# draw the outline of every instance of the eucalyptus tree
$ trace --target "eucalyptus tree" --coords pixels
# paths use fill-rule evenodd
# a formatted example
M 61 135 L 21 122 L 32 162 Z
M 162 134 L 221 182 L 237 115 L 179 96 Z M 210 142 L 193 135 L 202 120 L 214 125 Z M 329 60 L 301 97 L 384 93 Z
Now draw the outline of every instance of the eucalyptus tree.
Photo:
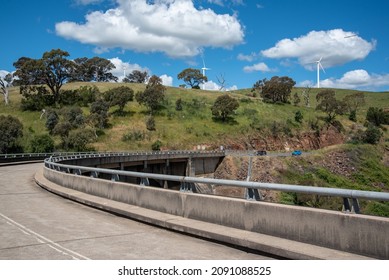
M 26 87 L 41 85 L 46 85 L 50 90 L 56 102 L 59 98 L 60 90 L 64 83 L 70 78 L 75 66 L 74 62 L 68 59 L 69 53 L 60 49 L 55 49 L 44 53 L 41 59 L 34 59 L 23 57 L 14 63 L 14 67 L 17 69 L 13 75 L 19 80 L 18 82 L 21 86 L 21 92 Z
M 202 74 L 199 69 L 187 68 L 180 72 L 177 77 L 181 80 L 182 79 L 187 85 L 191 86 L 191 88 L 199 89 L 200 87 L 199 85 L 203 83 L 208 81 L 207 77 L 203 75 Z

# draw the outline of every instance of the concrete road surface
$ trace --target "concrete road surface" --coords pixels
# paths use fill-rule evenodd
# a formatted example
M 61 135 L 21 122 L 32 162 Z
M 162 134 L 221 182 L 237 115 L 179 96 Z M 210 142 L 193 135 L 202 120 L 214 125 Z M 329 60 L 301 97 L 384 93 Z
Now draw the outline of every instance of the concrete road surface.
M 160 259 L 269 259 L 268 257 L 249 253 L 218 244 L 191 237 L 144 224 L 94 209 L 65 199 L 48 192 L 36 185 L 33 179 L 35 173 L 44 164 L 27 164 L 23 165 L 7 166 L 0 167 L 0 260 L 30 260 L 41 259 L 45 260 L 66 259 L 141 259 L 145 260 Z

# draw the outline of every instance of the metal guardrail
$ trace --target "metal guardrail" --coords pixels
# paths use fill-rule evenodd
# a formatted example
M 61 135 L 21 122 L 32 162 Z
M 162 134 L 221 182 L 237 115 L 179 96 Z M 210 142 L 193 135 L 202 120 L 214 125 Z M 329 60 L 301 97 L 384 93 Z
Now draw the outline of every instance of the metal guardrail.
M 9 162 L 15 162 L 20 161 L 20 162 L 32 160 L 43 160 L 51 157 L 54 161 L 59 161 L 67 159 L 75 159 L 99 157 L 116 156 L 121 156 L 144 155 L 197 155 L 201 154 L 206 155 L 224 155 L 224 152 L 220 151 L 191 151 L 179 150 L 177 151 L 168 151 L 164 152 L 156 151 L 150 151 L 128 152 L 89 152 L 65 152 L 43 153 L 26 153 L 4 154 L 0 154 L 0 163 Z
M 358 199 L 362 199 L 380 201 L 389 201 L 389 193 L 346 189 L 330 188 L 307 186 L 256 182 L 218 179 L 193 177 L 136 172 L 106 169 L 62 164 L 58 162 L 66 158 L 63 157 L 56 158 L 51 157 L 44 161 L 47 168 L 63 172 L 80 175 L 84 172 L 91 172 L 91 177 L 97 177 L 99 173 L 111 175 L 113 181 L 120 181 L 120 176 L 137 178 L 141 179 L 142 184 L 146 185 L 149 179 L 179 182 L 181 185 L 180 191 L 193 191 L 191 186 L 197 183 L 210 185 L 229 186 L 242 188 L 246 188 L 248 193 L 252 194 L 246 197 L 251 200 L 259 197 L 254 193 L 260 190 L 269 190 L 300 193 L 318 195 L 337 197 L 343 198 L 343 211 L 352 212 L 360 213 Z M 79 155 L 76 157 L 89 157 L 94 155 Z M 213 152 L 219 154 L 223 152 Z M 197 154 L 204 152 L 195 152 Z M 169 154 L 167 151 L 165 154 Z

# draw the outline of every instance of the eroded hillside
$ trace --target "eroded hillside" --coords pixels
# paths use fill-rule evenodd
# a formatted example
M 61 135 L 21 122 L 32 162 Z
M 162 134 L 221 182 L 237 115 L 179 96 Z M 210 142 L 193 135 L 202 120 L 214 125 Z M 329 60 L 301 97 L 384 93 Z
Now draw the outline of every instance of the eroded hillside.
M 343 145 L 332 147 L 297 157 L 287 156 L 278 156 L 271 153 L 267 156 L 253 156 L 252 161 L 252 170 L 251 181 L 259 182 L 280 183 L 313 186 L 354 189 L 374 191 L 389 191 L 389 150 L 368 145 Z M 264 201 L 317 207 L 336 210 L 340 210 L 342 206 L 341 199 L 291 193 L 284 193 L 265 190 L 260 192 Z M 226 157 L 214 174 L 215 178 L 223 179 L 246 180 L 248 172 L 249 156 L 235 156 L 231 155 Z M 389 216 L 389 203 L 361 201 L 362 213 L 378 215 Z M 217 186 L 212 189 L 214 194 L 238 197 L 244 197 L 245 193 L 244 189 Z

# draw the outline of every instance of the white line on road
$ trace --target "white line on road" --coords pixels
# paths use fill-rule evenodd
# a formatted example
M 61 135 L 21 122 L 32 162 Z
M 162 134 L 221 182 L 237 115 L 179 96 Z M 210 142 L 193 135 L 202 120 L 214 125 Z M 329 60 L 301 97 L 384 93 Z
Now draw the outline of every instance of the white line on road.
M 0 217 L 4 219 L 9 223 L 16 227 L 24 233 L 28 235 L 32 235 L 41 243 L 46 244 L 50 247 L 59 252 L 63 254 L 71 256 L 74 259 L 78 260 L 82 259 L 86 260 L 90 260 L 90 259 L 78 253 L 66 248 L 55 242 L 43 236 L 24 226 L 18 223 L 12 219 L 0 213 Z

